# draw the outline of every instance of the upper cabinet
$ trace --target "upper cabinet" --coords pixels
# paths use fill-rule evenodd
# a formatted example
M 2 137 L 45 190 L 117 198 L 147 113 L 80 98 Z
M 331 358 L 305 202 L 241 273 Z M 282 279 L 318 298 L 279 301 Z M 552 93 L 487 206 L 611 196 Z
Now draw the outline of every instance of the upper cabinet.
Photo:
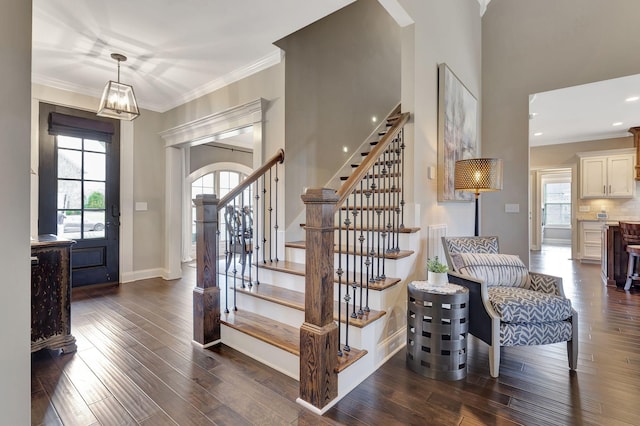
M 635 168 L 635 149 L 624 149 L 620 150 L 601 151 L 584 153 L 579 153 L 580 159 L 580 178 L 581 198 L 630 198 L 634 197 L 635 191 L 635 182 L 634 178 Z

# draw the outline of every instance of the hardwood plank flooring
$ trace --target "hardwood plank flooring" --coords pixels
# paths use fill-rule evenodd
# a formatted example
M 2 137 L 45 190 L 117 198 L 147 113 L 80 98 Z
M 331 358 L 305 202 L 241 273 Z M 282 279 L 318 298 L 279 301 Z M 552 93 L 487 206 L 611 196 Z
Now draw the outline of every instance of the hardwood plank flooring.
M 32 354 L 32 425 L 189 425 L 193 424 L 238 425 L 389 425 L 402 424 L 435 425 L 634 425 L 640 424 L 640 315 L 640 289 L 636 287 L 629 292 L 601 285 L 599 266 L 570 260 L 568 248 L 544 247 L 542 253 L 532 253 L 530 269 L 563 277 L 565 292 L 579 313 L 579 359 L 577 372 L 568 369 L 565 343 L 528 347 L 502 348 L 500 378 L 494 379 L 489 375 L 487 346 L 473 337 L 469 337 L 467 378 L 454 382 L 431 380 L 406 369 L 404 349 L 397 354 L 321 417 L 307 411 L 294 402 L 299 393 L 297 382 L 224 345 L 209 349 L 201 349 L 191 343 L 192 290 L 195 282 L 195 270 L 186 266 L 183 280 L 167 281 L 152 279 L 110 288 L 74 289 L 72 305 L 72 332 L 77 340 L 78 352 L 64 356 L 45 350 Z

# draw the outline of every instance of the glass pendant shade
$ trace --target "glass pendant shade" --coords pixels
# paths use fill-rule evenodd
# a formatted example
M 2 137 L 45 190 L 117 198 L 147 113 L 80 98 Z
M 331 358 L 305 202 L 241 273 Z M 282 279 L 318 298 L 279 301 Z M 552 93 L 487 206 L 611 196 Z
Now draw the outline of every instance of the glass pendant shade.
M 108 81 L 103 91 L 97 115 L 100 116 L 131 121 L 139 116 L 140 114 L 132 86 L 126 84 L 120 83 L 120 62 L 128 59 L 123 55 L 114 53 L 110 56 L 118 62 L 118 82 Z
M 132 120 L 139 116 L 139 111 L 132 86 L 112 81 L 109 81 L 105 86 L 102 96 L 97 114 L 99 116 L 108 117 L 117 119 Z

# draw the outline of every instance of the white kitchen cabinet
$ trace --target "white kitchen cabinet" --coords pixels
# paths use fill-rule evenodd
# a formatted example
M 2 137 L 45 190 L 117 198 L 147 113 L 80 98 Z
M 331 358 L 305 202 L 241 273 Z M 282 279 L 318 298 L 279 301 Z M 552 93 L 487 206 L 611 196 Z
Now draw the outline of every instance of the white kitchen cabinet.
M 600 262 L 601 258 L 602 242 L 602 222 L 585 221 L 581 221 L 579 226 L 580 232 L 580 243 L 581 261 L 589 261 Z
M 580 154 L 580 170 L 581 198 L 632 198 L 635 193 L 635 182 L 634 178 L 635 170 L 635 152 L 632 148 L 623 150 L 612 150 L 603 155 L 597 155 L 604 152 L 597 152 Z

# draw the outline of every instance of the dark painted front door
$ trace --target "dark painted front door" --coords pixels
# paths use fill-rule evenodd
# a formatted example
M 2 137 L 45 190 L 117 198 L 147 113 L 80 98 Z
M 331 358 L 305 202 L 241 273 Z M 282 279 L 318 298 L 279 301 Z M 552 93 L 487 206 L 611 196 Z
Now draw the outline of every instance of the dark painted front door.
M 40 107 L 39 192 L 39 217 L 38 234 L 54 234 L 77 241 L 72 247 L 72 283 L 74 287 L 92 284 L 119 282 L 119 135 L 119 121 L 97 117 L 94 113 L 42 103 Z M 66 117 L 78 117 L 82 119 L 79 130 L 74 127 L 51 130 L 51 112 L 62 114 Z M 95 120 L 98 126 L 111 122 L 113 134 L 104 137 L 100 132 L 84 131 L 83 124 L 92 125 Z

